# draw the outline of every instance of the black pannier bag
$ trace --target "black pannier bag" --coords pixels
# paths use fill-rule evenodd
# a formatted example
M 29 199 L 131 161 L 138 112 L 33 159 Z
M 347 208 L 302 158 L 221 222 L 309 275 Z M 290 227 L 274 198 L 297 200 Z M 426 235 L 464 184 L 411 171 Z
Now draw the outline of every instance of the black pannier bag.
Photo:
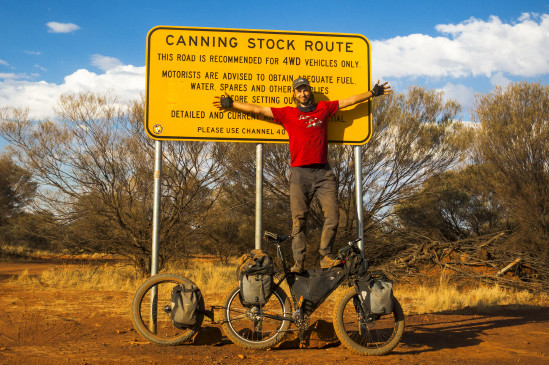
M 385 314 L 389 314 L 393 312 L 393 292 L 392 288 L 393 284 L 385 275 L 381 275 L 378 277 L 360 280 L 358 283 L 362 305 L 366 313 L 371 313 L 380 315 Z
M 272 260 L 268 254 L 261 250 L 253 250 L 248 254 L 241 256 L 237 269 L 237 276 L 240 286 L 240 300 L 244 306 L 263 305 L 268 301 L 272 293 L 273 281 L 273 267 Z
M 303 297 L 302 307 L 305 314 L 310 315 L 314 310 L 320 306 L 329 295 L 332 292 L 339 286 L 346 276 L 345 268 L 332 268 L 328 269 L 317 268 L 305 271 L 301 274 L 288 276 L 288 282 L 295 294 L 298 301 Z
M 171 298 L 171 307 L 170 314 L 173 325 L 177 328 L 184 329 L 197 325 L 200 308 L 200 303 L 202 300 L 202 295 L 198 287 L 194 285 L 191 285 L 187 287 L 183 287 L 182 285 L 177 285 L 172 289 Z

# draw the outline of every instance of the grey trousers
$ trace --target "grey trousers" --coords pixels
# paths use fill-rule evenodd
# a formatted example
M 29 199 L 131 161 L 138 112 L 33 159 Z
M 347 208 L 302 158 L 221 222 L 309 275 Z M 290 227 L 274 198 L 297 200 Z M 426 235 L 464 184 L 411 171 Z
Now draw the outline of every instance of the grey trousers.
M 331 254 L 337 231 L 339 220 L 339 210 L 337 196 L 337 186 L 335 174 L 327 163 L 326 165 L 309 167 L 291 167 L 290 184 L 290 204 L 293 223 L 292 232 L 293 239 L 292 244 L 293 255 L 295 261 L 304 261 L 306 249 L 306 223 L 310 205 L 315 194 L 320 202 L 324 217 L 324 221 L 320 244 L 319 252 L 321 256 Z

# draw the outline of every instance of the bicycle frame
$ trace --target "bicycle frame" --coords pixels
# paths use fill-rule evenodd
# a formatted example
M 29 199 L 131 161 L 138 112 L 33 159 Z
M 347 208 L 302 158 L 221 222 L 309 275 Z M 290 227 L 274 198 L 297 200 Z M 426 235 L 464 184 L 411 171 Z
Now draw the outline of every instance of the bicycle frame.
M 292 236 L 281 236 L 265 231 L 264 240 L 276 246 L 277 255 L 280 257 L 282 270 L 281 275 L 274 275 L 273 291 L 285 291 L 280 286 L 285 280 L 288 284 L 289 294 L 293 303 L 294 313 L 276 313 L 263 310 L 263 306 L 257 306 L 258 314 L 263 318 L 282 322 L 293 323 L 297 329 L 285 328 L 278 333 L 298 331 L 301 346 L 305 343 L 304 338 L 305 332 L 309 326 L 309 318 L 320 305 L 347 279 L 348 287 L 353 287 L 354 295 L 359 297 L 361 295 L 358 284 L 359 274 L 362 278 L 362 274 L 351 273 L 351 267 L 342 268 L 338 267 L 332 272 L 329 276 L 323 277 L 324 271 L 318 276 L 317 270 L 308 270 L 301 281 L 302 274 L 293 273 L 288 267 L 281 248 L 281 243 L 287 240 Z M 354 297 L 353 301 L 356 313 L 356 318 L 361 324 L 358 332 L 362 335 L 367 326 L 377 320 L 378 316 L 367 314 L 358 299 Z M 350 259 L 353 254 L 361 253 L 356 244 L 360 239 L 356 239 L 338 251 L 337 258 L 343 261 Z M 336 281 L 325 287 L 326 291 L 319 290 L 317 279 L 328 279 Z M 245 315 L 249 315 L 251 308 L 245 309 L 237 309 L 232 310 Z M 238 343 L 242 339 L 236 335 L 235 339 Z M 258 323 L 261 327 L 262 320 L 258 318 Z M 342 323 L 338 329 L 344 328 Z M 300 282 L 299 287 L 293 286 Z M 312 292 L 314 286 L 316 294 Z M 252 346 L 248 343 L 244 346 Z
M 296 274 L 291 272 L 288 268 L 281 248 L 281 243 L 292 237 L 290 236 L 283 236 L 283 240 L 277 235 L 265 231 L 265 237 L 272 240 L 264 240 L 268 243 L 273 243 L 276 247 L 277 253 L 281 260 L 282 272 L 282 277 L 276 278 L 272 289 L 279 287 L 285 281 L 287 281 L 294 308 L 300 312 L 300 317 L 303 321 L 303 311 L 302 306 L 304 297 L 298 299 L 293 286 L 288 279 L 289 276 L 295 276 Z M 348 274 L 345 274 L 345 276 L 337 286 L 331 291 L 327 293 L 325 297 L 323 297 L 319 304 L 308 314 L 311 314 L 342 284 L 345 279 L 349 279 Z M 342 260 L 345 253 L 352 249 L 353 245 L 361 239 L 356 239 L 358 240 L 351 241 L 348 246 L 340 250 L 338 254 Z M 274 316 L 265 316 L 272 319 L 288 320 L 293 323 L 296 323 L 294 316 L 290 317 Z M 359 290 L 356 282 L 352 282 L 358 294 Z

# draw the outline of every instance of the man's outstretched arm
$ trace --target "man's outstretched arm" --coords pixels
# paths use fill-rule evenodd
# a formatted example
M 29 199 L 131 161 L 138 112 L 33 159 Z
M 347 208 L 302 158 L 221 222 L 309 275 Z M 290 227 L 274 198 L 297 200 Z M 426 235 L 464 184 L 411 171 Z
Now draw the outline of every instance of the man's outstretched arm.
M 228 108 L 232 108 L 245 113 L 251 113 L 260 114 L 267 117 L 274 118 L 270 107 L 266 107 L 232 100 L 226 92 L 224 96 L 215 96 L 215 99 L 213 103 L 214 106 L 220 109 Z
M 391 87 L 387 85 L 388 81 L 380 85 L 379 80 L 374 86 L 372 90 L 359 94 L 354 95 L 348 98 L 339 100 L 339 109 L 345 108 L 365 101 L 373 97 L 378 96 L 387 95 L 392 92 Z

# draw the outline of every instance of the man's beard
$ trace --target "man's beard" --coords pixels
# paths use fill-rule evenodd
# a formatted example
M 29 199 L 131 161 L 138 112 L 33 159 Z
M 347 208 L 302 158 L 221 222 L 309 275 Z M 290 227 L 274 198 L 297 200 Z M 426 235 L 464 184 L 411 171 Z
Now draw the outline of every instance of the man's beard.
M 306 103 L 307 104 L 300 104 L 298 101 L 297 106 L 298 110 L 299 110 L 302 112 L 311 112 L 315 110 L 316 108 L 316 103 L 314 102 L 314 98 L 312 94 L 307 98 Z

